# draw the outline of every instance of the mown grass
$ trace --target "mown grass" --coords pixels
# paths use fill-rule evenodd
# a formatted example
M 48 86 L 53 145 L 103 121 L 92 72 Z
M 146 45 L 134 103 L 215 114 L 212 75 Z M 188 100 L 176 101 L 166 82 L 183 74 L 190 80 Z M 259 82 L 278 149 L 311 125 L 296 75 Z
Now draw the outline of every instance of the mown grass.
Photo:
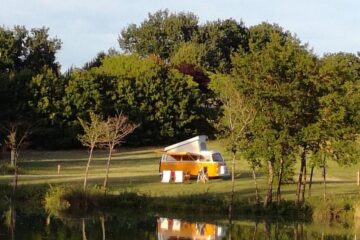
M 116 193 L 124 191 L 124 189 L 130 190 L 156 197 L 167 196 L 179 196 L 204 193 L 225 194 L 231 189 L 231 180 L 216 179 L 212 180 L 205 184 L 194 182 L 180 184 L 161 184 L 158 172 L 158 167 L 160 155 L 154 151 L 163 147 L 156 147 L 134 148 L 121 148 L 114 155 L 111 165 L 109 184 L 110 188 L 110 193 Z M 23 151 L 19 161 L 19 165 L 23 172 L 19 176 L 19 184 L 50 184 L 54 185 L 63 183 L 82 184 L 87 158 L 87 151 L 85 150 L 59 151 Z M 327 190 L 328 196 L 347 195 L 355 196 L 359 195 L 360 188 L 356 184 L 356 174 L 360 167 L 360 163 L 354 166 L 348 167 L 341 167 L 333 162 L 329 162 L 328 171 L 328 179 Z M 245 160 L 239 159 L 236 165 L 236 179 L 235 190 L 239 199 L 246 200 L 250 200 L 254 198 L 254 184 L 248 164 Z M 90 168 L 89 181 L 89 185 L 101 185 L 105 174 L 105 167 L 107 155 L 106 151 L 96 151 Z M 321 169 L 316 169 L 314 173 L 314 181 L 310 200 L 321 197 L 323 193 L 323 187 L 321 175 Z M 287 200 L 291 200 L 295 199 L 296 184 L 288 184 L 283 186 L 283 198 Z M 223 153 L 226 160 L 230 160 L 229 154 L 225 150 L 225 148 L 221 141 L 211 141 L 208 145 L 208 149 L 216 149 Z M 258 181 L 261 195 L 264 195 L 266 190 L 266 175 L 259 172 Z M 12 175 L 0 176 L 0 183 L 8 183 L 12 181 Z M 59 164 L 61 168 L 60 174 L 57 174 L 57 168 Z M 298 165 L 294 166 L 294 172 L 297 173 Z M 9 156 L 3 155 L 2 160 L 7 159 Z

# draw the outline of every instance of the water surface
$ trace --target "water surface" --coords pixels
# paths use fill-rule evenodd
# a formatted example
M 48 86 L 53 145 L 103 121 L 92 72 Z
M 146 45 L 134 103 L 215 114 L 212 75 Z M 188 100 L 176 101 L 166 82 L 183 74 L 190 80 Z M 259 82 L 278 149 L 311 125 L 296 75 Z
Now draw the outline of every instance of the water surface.
M 347 222 L 305 223 L 276 221 L 254 220 L 245 220 L 239 219 L 234 221 L 232 227 L 227 220 L 219 218 L 199 216 L 177 217 L 158 215 L 137 214 L 129 212 L 114 213 L 103 215 L 101 214 L 89 216 L 66 217 L 62 216 L 47 216 L 44 212 L 37 214 L 18 211 L 10 207 L 3 212 L 0 225 L 0 240 L 5 239 L 26 239 L 31 240 L 54 239 L 80 240 L 105 239 L 133 239 L 166 240 L 180 239 L 185 240 L 189 239 L 205 240 L 232 239 L 232 240 L 265 239 L 292 239 L 296 240 L 319 239 L 355 239 L 360 236 L 356 224 Z

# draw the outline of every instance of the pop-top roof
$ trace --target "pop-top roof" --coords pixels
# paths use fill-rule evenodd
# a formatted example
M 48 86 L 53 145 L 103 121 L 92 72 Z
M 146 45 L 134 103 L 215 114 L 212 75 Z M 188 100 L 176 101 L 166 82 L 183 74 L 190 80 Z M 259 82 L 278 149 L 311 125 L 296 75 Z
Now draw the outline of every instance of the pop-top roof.
M 200 147 L 201 142 L 206 142 L 207 136 L 205 135 L 200 135 L 186 140 L 172 145 L 168 146 L 164 148 L 164 151 L 167 151 L 174 150 L 181 147 L 182 149 L 186 148 L 186 145 L 190 145 L 189 146 L 198 142 L 198 143 Z

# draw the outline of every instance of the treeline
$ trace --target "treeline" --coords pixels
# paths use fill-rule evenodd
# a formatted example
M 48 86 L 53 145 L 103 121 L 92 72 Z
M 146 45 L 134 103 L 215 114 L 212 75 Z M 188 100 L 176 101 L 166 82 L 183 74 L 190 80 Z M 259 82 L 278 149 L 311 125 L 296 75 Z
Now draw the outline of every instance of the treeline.
M 219 114 L 219 110 L 214 94 L 208 87 L 211 72 L 229 72 L 232 67 L 231 54 L 240 49 L 247 49 L 249 31 L 243 24 L 234 20 L 216 21 L 200 25 L 196 16 L 190 13 L 171 14 L 166 11 L 160 11 L 150 15 L 140 26 L 130 25 L 123 30 L 119 36 L 119 43 L 123 53 L 111 50 L 107 53 L 100 53 L 81 68 L 72 68 L 61 75 L 60 66 L 55 57 L 61 46 L 61 40 L 50 37 L 46 28 L 27 29 L 17 26 L 12 29 L 1 27 L 0 32 L 1 57 L 0 62 L 0 109 L 0 120 L 3 125 L 36 125 L 36 130 L 29 136 L 32 147 L 56 149 L 80 146 L 76 138 L 81 130 L 77 118 L 88 119 L 88 112 L 94 112 L 105 117 L 121 112 L 129 116 L 130 121 L 142 124 L 128 140 L 126 144 L 158 144 L 172 142 L 202 133 L 214 135 L 215 129 L 213 124 Z M 2 139 L 8 134 L 3 133 Z

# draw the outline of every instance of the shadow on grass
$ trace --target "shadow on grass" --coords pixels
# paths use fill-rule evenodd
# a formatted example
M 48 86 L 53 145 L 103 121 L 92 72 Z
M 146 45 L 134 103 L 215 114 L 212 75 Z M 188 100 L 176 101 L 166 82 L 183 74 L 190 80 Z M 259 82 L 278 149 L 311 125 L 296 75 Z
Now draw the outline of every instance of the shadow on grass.
M 43 161 L 39 160 L 28 162 L 30 161 L 23 162 L 19 161 L 19 166 L 26 168 L 32 169 L 47 168 L 54 168 L 59 164 L 63 166 L 63 167 L 76 166 L 83 166 L 85 167 L 87 160 L 88 159 L 79 159 L 75 160 L 70 160 L 72 161 L 65 160 L 61 160 Z M 158 164 L 158 159 L 153 157 L 148 157 L 148 158 L 126 159 L 121 159 L 113 158 L 111 161 L 112 166 L 117 165 L 121 166 L 124 165 L 136 165 L 140 164 L 145 166 L 147 165 L 151 165 L 155 163 Z M 105 166 L 106 164 L 107 159 L 93 159 L 91 163 L 91 167 L 100 166 Z

